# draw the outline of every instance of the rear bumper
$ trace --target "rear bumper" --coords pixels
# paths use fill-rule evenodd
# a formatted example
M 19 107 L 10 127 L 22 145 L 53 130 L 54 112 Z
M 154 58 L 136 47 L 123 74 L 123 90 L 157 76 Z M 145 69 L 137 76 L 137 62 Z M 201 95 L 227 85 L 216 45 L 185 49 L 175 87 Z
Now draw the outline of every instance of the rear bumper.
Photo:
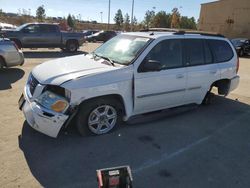
M 233 91 L 234 90 L 238 87 L 240 81 L 240 77 L 239 76 L 235 76 L 237 77 L 232 78 L 230 83 L 229 92 Z
M 64 114 L 54 112 L 44 108 L 38 104 L 34 101 L 30 101 L 27 95 L 26 91 L 26 87 L 25 86 L 24 96 L 26 101 L 22 108 L 22 110 L 27 121 L 30 126 L 36 130 L 49 136 L 52 137 L 56 138 L 60 130 L 64 124 L 67 120 L 69 116 Z

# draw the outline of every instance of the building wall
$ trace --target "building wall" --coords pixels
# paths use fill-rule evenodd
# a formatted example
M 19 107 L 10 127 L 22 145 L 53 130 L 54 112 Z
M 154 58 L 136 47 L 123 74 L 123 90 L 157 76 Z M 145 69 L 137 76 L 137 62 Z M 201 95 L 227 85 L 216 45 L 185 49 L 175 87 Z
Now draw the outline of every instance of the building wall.
M 202 31 L 206 31 L 215 32 L 223 34 L 229 38 L 250 38 L 250 0 L 222 0 L 204 4 L 201 5 L 201 9 L 199 23 L 198 29 Z

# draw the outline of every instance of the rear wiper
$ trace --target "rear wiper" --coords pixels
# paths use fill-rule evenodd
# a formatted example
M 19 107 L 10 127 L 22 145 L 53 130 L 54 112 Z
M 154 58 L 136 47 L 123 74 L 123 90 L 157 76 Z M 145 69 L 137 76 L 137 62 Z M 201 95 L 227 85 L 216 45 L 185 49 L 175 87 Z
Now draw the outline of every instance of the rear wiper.
M 115 62 L 114 64 L 113 60 L 110 59 L 110 58 L 103 56 L 97 54 L 93 52 L 92 54 L 94 57 L 95 60 L 95 57 L 98 57 L 108 61 L 112 66 L 115 66 Z

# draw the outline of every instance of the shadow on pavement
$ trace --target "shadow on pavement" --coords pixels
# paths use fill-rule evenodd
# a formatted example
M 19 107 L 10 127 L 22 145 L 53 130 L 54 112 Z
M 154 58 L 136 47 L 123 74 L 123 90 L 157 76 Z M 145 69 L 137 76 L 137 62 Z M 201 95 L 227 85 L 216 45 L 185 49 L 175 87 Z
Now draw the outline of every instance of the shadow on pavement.
M 76 55 L 87 54 L 87 52 L 82 51 L 78 51 L 74 53 L 70 53 L 61 51 L 24 51 L 23 54 L 24 52 L 24 57 L 29 59 L 30 58 L 57 58 L 71 56 Z
M 29 167 L 33 175 L 43 187 L 97 187 L 95 169 L 125 165 L 130 165 L 133 171 L 139 168 L 149 160 L 156 160 L 167 154 L 172 153 L 195 142 L 200 139 L 209 135 L 224 127 L 228 123 L 245 113 L 250 111 L 249 105 L 242 103 L 238 101 L 216 96 L 213 104 L 209 106 L 200 106 L 194 109 L 168 115 L 168 111 L 156 114 L 147 114 L 147 121 L 143 120 L 138 124 L 137 122 L 122 127 L 109 134 L 101 136 L 84 137 L 80 137 L 73 128 L 66 134 L 61 133 L 57 139 L 53 139 L 34 130 L 24 121 L 22 132 L 19 138 L 19 147 L 23 152 Z M 139 173 L 134 173 L 134 183 L 135 187 L 145 187 Z M 142 170 L 143 174 L 148 172 L 147 177 L 142 177 L 145 179 L 150 179 L 150 169 Z M 180 184 L 173 184 L 177 188 Z M 183 177 L 174 177 L 180 179 Z M 163 181 L 167 182 L 168 178 Z M 198 174 L 200 172 L 193 172 Z
M 10 85 L 14 83 L 23 77 L 25 73 L 22 69 L 16 68 L 3 68 L 5 69 L 0 69 L 0 90 L 12 89 L 11 88 L 13 87 Z

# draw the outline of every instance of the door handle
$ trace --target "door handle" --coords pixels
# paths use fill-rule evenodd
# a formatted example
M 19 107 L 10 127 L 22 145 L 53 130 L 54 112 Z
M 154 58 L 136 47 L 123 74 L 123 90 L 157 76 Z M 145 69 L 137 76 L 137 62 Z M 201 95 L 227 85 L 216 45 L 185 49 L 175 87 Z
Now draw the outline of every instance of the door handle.
M 175 76 L 177 77 L 175 78 L 179 79 L 184 78 L 184 75 L 183 74 L 179 74 Z

